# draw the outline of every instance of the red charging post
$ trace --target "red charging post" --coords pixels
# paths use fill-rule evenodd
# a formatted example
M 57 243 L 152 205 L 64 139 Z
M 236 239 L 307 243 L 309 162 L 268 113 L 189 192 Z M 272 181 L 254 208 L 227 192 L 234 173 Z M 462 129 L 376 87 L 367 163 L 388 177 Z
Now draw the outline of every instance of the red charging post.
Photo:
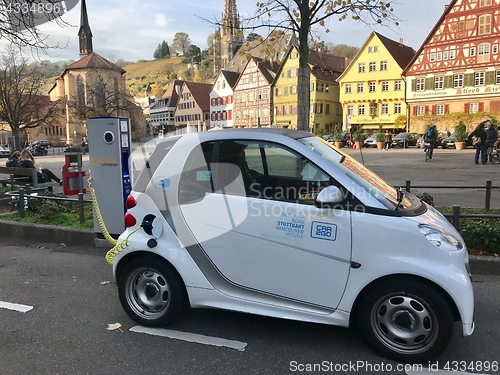
M 83 186 L 83 176 L 85 176 L 85 172 L 82 168 L 82 153 L 72 153 L 70 154 L 65 154 L 65 163 L 62 168 L 63 186 L 63 191 L 64 195 L 77 195 L 80 191 L 80 181 L 81 183 L 81 192 L 85 194 L 86 190 Z

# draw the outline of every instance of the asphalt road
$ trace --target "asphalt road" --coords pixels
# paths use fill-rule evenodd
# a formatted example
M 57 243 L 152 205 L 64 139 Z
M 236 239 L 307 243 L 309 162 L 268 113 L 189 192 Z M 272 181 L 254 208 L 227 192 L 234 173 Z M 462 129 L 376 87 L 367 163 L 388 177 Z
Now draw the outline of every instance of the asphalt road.
M 320 365 L 331 371 L 318 371 L 313 373 L 360 374 L 426 374 L 420 367 L 404 368 L 398 363 L 379 356 L 366 346 L 357 329 L 312 324 L 216 310 L 195 310 L 188 312 L 168 328 L 185 337 L 189 334 L 203 335 L 204 344 L 130 331 L 136 325 L 123 311 L 118 300 L 116 284 L 112 279 L 112 268 L 105 262 L 103 249 L 71 247 L 5 239 L 0 248 L 0 374 L 5 375 L 36 374 L 41 375 L 70 374 L 177 374 L 278 374 L 311 373 L 305 366 Z M 443 368 L 468 364 L 466 372 L 492 374 L 499 372 L 484 369 L 500 359 L 500 327 L 498 323 L 500 276 L 475 276 L 474 286 L 476 297 L 476 331 L 471 337 L 462 338 L 457 324 L 451 344 L 444 354 L 429 364 L 434 368 Z M 245 345 L 244 350 L 209 344 L 218 337 Z M 5 308 L 6 302 L 32 307 L 28 312 L 21 312 Z M 113 330 L 107 330 L 109 324 L 115 325 Z
M 416 194 L 429 193 L 434 199 L 435 206 L 446 206 L 459 205 L 463 207 L 485 207 L 486 188 L 480 188 L 466 189 L 454 188 L 458 186 L 486 186 L 486 181 L 491 180 L 493 186 L 498 188 L 492 190 L 490 208 L 500 208 L 500 165 L 489 164 L 485 165 L 474 163 L 474 149 L 470 148 L 460 151 L 453 149 L 436 149 L 432 160 L 425 162 L 423 151 L 414 147 L 406 149 L 379 150 L 372 148 L 353 149 L 343 148 L 342 150 L 364 164 L 394 186 L 405 186 L 406 180 L 410 180 L 413 186 L 434 186 L 449 187 L 445 189 L 420 188 L 411 190 Z M 49 155 L 36 157 L 36 164 L 53 170 L 57 175 L 61 176 L 61 168 L 64 163 L 64 154 L 58 153 L 58 149 L 49 149 Z M 87 171 L 85 179 L 88 178 L 89 164 L 89 154 L 83 156 L 83 168 Z M 88 191 L 85 197 L 91 199 Z

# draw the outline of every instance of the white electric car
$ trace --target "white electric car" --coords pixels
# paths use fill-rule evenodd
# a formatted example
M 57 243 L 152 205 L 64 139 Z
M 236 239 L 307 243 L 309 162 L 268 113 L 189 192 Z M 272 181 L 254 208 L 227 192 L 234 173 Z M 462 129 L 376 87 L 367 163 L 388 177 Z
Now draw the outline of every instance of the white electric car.
M 186 308 L 216 308 L 347 327 L 356 322 L 369 343 L 382 355 L 405 362 L 427 361 L 439 355 L 448 345 L 456 322 L 460 322 L 463 337 L 471 335 L 474 329 L 474 301 L 466 247 L 459 233 L 441 214 L 411 194 L 390 185 L 352 158 L 311 133 L 282 129 L 239 129 L 190 134 L 157 140 L 149 152 L 146 148 L 138 148 L 133 154 L 133 190 L 126 202 L 125 231 L 109 254 L 118 286 L 119 298 L 124 309 L 133 320 L 145 326 L 163 326 L 172 322 Z

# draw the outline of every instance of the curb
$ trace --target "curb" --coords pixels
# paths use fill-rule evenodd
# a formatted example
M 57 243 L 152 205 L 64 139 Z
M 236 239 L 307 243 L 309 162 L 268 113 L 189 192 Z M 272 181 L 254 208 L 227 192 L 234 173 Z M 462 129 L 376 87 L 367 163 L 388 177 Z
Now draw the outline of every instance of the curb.
M 9 237 L 19 239 L 30 240 L 39 242 L 56 243 L 63 243 L 67 245 L 74 246 L 81 245 L 94 247 L 94 232 L 90 230 L 53 226 L 40 224 L 16 222 L 17 221 L 0 220 L 0 237 Z
M 109 247 L 107 241 L 104 245 L 100 244 L 93 231 L 89 230 L 30 223 L 26 223 L 4 220 L 0 220 L 0 237 L 10 237 L 14 238 L 52 243 L 62 243 L 73 246 L 77 245 L 94 247 Z M 479 274 L 500 275 L 500 257 L 470 255 L 470 268 L 472 274 Z

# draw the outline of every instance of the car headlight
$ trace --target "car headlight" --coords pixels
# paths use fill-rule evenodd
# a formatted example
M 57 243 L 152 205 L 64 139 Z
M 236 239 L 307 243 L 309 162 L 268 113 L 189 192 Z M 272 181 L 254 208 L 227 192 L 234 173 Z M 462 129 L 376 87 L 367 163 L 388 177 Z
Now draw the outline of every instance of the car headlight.
M 435 226 L 422 224 L 423 225 L 419 225 L 419 229 L 426 238 L 437 247 L 444 250 L 451 251 L 456 251 L 462 249 L 462 243 L 457 238 L 450 234 Z

